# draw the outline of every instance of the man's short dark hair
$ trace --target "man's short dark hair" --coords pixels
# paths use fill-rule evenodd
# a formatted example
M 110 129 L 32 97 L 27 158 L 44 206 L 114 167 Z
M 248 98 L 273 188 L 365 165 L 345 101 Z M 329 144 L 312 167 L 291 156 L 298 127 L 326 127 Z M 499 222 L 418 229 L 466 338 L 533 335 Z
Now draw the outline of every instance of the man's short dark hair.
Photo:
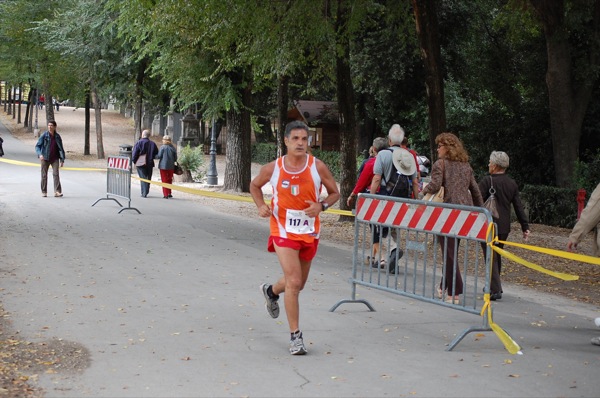
M 51 124 L 55 127 L 57 127 L 57 123 L 54 121 L 49 121 L 48 124 Z
M 309 128 L 308 127 L 304 122 L 300 121 L 292 121 L 287 124 L 286 127 L 284 137 L 289 138 L 291 134 L 291 131 L 295 129 L 302 129 L 306 131 L 307 133 L 309 132 Z

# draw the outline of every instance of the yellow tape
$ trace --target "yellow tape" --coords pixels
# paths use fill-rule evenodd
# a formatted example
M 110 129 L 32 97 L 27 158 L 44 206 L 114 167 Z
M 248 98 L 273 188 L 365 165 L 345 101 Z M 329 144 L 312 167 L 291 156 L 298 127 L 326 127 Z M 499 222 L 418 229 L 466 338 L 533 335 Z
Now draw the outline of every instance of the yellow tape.
M 492 330 L 497 336 L 503 344 L 509 353 L 513 354 L 522 354 L 521 348 L 518 344 L 513 338 L 497 324 L 493 322 L 491 305 L 490 298 L 490 294 L 486 293 L 484 296 L 484 304 L 481 311 L 481 316 L 485 316 L 484 315 L 487 310 L 488 318 L 488 322 Z
M 571 281 L 578 280 L 580 276 L 574 275 L 551 271 L 540 266 L 536 264 L 530 262 L 519 257 L 496 246 L 492 246 L 492 249 L 508 259 L 523 265 L 529 268 L 565 281 Z
M 487 244 L 496 252 L 500 255 L 505 257 L 510 260 L 534 270 L 566 281 L 571 281 L 578 280 L 580 276 L 556 272 L 552 271 L 530 262 L 494 245 L 495 242 L 501 243 L 512 246 L 519 247 L 533 251 L 565 258 L 580 261 L 589 262 L 593 264 L 600 264 L 600 259 L 594 257 L 576 254 L 552 249 L 542 248 L 530 245 L 526 245 L 512 242 L 501 241 L 493 234 L 494 226 L 493 228 L 494 223 L 490 223 L 486 235 Z M 494 237 L 490 241 L 490 235 Z
M 497 336 L 510 354 L 522 354 L 520 346 L 498 325 L 493 322 L 492 313 L 492 307 L 490 299 L 490 293 L 484 293 L 484 303 L 480 315 L 483 316 L 487 310 L 488 316 L 488 322 L 492 330 Z M 498 239 L 495 235 L 495 223 L 488 223 L 488 228 L 486 232 L 486 240 L 493 250 L 496 248 L 493 244 Z M 491 258 L 490 261 L 494 261 Z
M 26 162 L 8 159 L 0 159 L 0 163 L 1 162 L 17 165 L 35 167 L 40 167 L 40 163 L 36 163 Z M 88 171 L 106 171 L 106 169 L 104 168 L 84 168 L 66 167 L 62 167 L 63 170 Z
M 212 191 L 208 191 L 174 185 L 140 178 L 140 177 L 132 175 L 132 178 L 152 184 L 178 191 L 184 192 L 196 195 L 204 196 L 222 199 L 245 202 L 254 203 L 254 200 L 250 197 L 216 192 Z M 343 210 L 333 209 L 328 209 L 324 212 L 329 213 L 343 215 L 348 215 L 353 216 L 352 212 Z M 267 200 L 267 203 L 270 203 L 270 200 Z
M 563 251 L 559 250 L 544 248 L 512 242 L 498 241 L 500 243 L 507 245 L 523 248 L 529 250 L 551 255 L 567 259 L 572 260 L 589 263 L 596 265 L 600 265 L 600 258 Z

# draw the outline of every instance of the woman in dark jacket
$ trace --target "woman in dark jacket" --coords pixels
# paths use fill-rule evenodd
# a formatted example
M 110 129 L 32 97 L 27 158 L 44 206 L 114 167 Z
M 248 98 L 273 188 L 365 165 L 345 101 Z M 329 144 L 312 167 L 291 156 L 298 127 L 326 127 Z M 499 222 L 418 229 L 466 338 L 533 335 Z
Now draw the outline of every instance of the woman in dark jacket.
M 445 132 L 436 137 L 438 159 L 432 166 L 431 181 L 422 191 L 423 195 L 436 193 L 444 185 L 444 203 L 472 206 L 483 206 L 483 200 L 472 169 L 468 161 L 469 157 L 458 137 L 451 133 Z M 444 275 L 440 284 L 438 295 L 442 299 L 447 292 L 446 302 L 458 302 L 460 299 L 459 295 L 463 293 L 463 283 L 456 254 L 460 243 L 460 239 L 450 237 L 438 236 L 438 240 L 445 259 Z
M 519 195 L 518 186 L 516 182 L 508 175 L 505 172 L 509 165 L 509 157 L 505 152 L 497 151 L 493 151 L 490 156 L 489 164 L 488 166 L 490 175 L 483 178 L 479 183 L 479 188 L 485 202 L 490 195 L 490 190 L 492 186 L 495 191 L 496 203 L 499 217 L 493 219 L 497 226 L 497 231 L 498 239 L 502 241 L 506 241 L 510 232 L 511 224 L 511 203 L 514 208 L 515 213 L 523 231 L 523 239 L 527 240 L 530 233 L 527 216 L 524 211 Z M 501 256 L 495 252 L 493 254 L 490 300 L 496 300 L 501 299 L 503 292 L 500 279 L 501 267 Z M 498 248 L 503 248 L 504 244 L 497 243 Z

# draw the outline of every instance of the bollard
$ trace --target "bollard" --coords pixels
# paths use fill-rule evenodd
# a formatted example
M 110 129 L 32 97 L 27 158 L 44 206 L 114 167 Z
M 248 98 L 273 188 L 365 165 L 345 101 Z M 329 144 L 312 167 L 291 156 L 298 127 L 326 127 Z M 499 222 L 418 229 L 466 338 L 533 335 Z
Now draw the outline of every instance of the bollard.
M 578 205 L 577 220 L 579 220 L 582 212 L 585 206 L 586 193 L 586 189 L 579 189 L 577 192 L 577 201 Z

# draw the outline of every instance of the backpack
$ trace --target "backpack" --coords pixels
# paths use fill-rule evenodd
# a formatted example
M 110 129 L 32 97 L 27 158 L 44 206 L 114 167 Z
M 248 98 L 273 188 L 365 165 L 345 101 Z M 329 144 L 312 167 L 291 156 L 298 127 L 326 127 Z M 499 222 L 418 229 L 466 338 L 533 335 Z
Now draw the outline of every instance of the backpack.
M 390 181 L 386 181 L 385 188 L 386 192 L 384 193 L 389 196 L 405 198 L 410 198 L 411 191 L 412 187 L 412 181 L 410 177 L 403 174 L 398 171 L 392 161 L 392 169 L 393 167 L 392 175 Z M 393 148 L 388 148 L 386 149 L 393 152 Z

